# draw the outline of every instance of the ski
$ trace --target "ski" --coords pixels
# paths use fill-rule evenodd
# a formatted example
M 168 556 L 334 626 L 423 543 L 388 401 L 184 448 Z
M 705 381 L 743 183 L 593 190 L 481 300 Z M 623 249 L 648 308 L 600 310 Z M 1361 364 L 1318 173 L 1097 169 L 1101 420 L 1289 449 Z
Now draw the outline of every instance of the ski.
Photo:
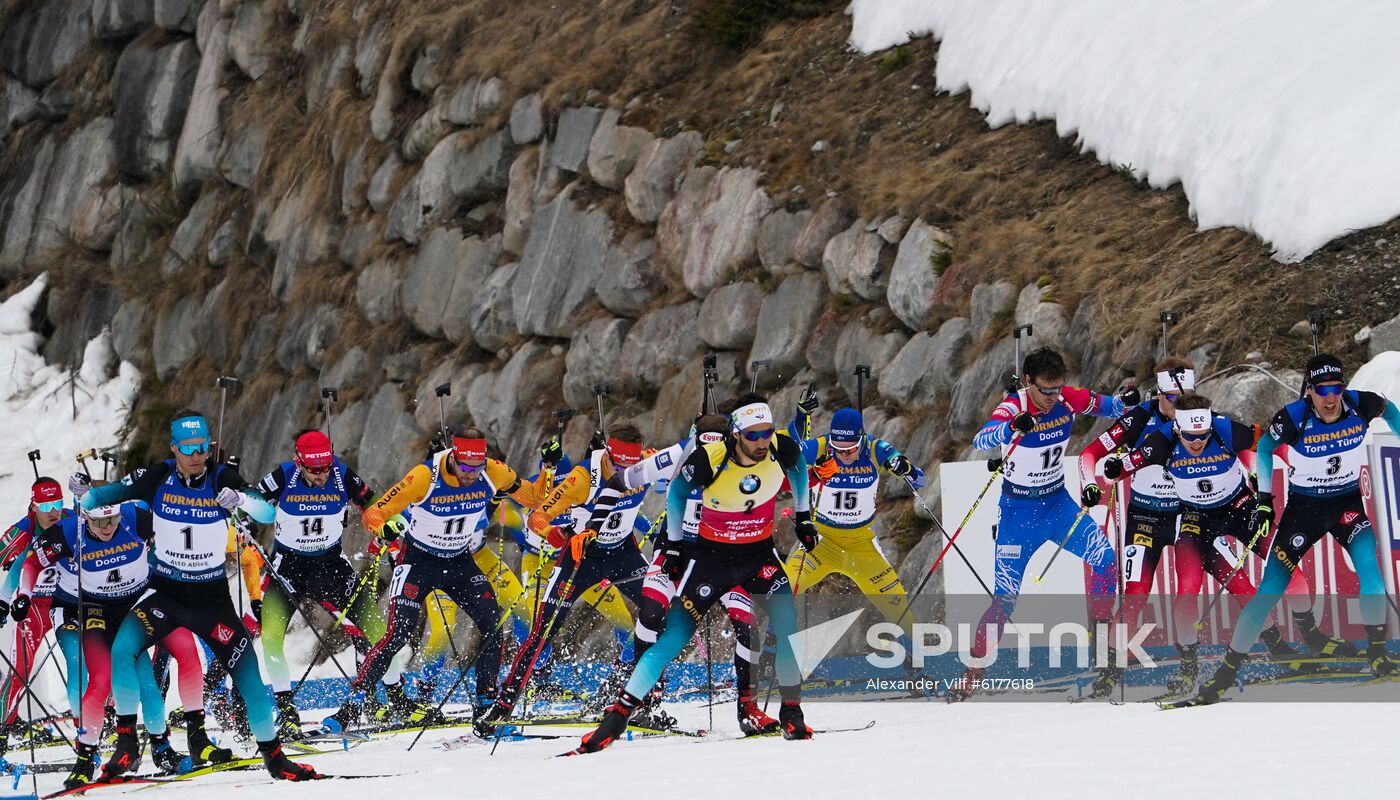
M 91 790 L 115 786 L 139 784 L 156 784 L 168 782 L 174 779 L 136 776 L 118 776 L 111 778 L 98 778 L 81 786 L 70 789 L 65 789 L 42 796 L 42 800 L 47 800 L 72 795 L 79 795 Z
M 1163 710 L 1169 710 L 1217 704 L 1231 701 L 1235 698 L 1229 697 L 1222 697 L 1216 700 L 1208 702 L 1203 700 L 1200 695 L 1193 695 L 1186 698 L 1174 701 L 1170 700 L 1163 700 L 1156 703 L 1159 708 Z

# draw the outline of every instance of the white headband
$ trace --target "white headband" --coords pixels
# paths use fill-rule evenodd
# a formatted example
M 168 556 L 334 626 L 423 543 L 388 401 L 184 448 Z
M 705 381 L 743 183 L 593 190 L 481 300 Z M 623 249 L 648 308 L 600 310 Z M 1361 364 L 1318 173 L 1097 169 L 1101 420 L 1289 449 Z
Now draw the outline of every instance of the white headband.
M 732 424 L 735 430 L 742 430 L 766 424 L 775 424 L 774 416 L 768 404 L 760 402 L 740 407 L 732 413 Z
M 1195 390 L 1195 371 L 1189 368 L 1179 369 L 1174 376 L 1171 371 L 1161 371 L 1157 373 L 1157 391 L 1161 393 L 1177 393 Z
M 1178 429 L 1189 433 L 1200 433 L 1212 429 L 1212 413 L 1210 409 L 1191 409 L 1189 410 L 1177 410 L 1175 418 Z

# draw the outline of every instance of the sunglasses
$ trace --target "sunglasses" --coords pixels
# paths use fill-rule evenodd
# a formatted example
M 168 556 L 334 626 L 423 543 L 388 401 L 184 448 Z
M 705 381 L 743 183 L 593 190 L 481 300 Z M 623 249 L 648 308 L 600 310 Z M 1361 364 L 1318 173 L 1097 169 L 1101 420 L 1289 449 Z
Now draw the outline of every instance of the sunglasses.
M 1312 387 L 1315 393 L 1320 396 L 1327 397 L 1338 396 L 1343 392 L 1344 386 L 1340 384 L 1328 384 L 1324 385 L 1315 385 Z
M 859 439 L 845 446 L 829 440 L 828 443 L 833 450 L 840 452 L 849 452 L 858 449 L 863 441 Z
M 35 510 L 49 513 L 61 511 L 65 505 L 62 500 L 48 502 L 38 503 L 35 504 Z
M 1210 438 L 1212 432 L 1208 431 L 1200 433 L 1191 433 L 1183 431 L 1179 431 L 1178 433 L 1183 440 L 1195 443 L 1205 441 Z
M 1165 398 L 1168 403 L 1175 404 L 1178 400 L 1181 394 L 1175 393 L 1162 393 L 1161 397 Z
M 179 452 L 186 456 L 190 456 L 207 453 L 211 445 L 208 442 L 196 444 L 182 444 L 176 445 Z
M 92 528 L 104 529 L 116 527 L 120 520 L 118 516 L 112 516 L 103 518 L 89 518 L 87 521 L 88 526 Z
M 740 434 L 747 441 L 755 443 L 764 441 L 769 439 L 774 435 L 775 431 L 770 429 L 765 431 L 753 431 L 749 430 L 741 431 Z
M 1033 386 L 1041 395 L 1049 397 L 1057 396 L 1062 393 L 1063 385 L 1052 387 L 1043 387 L 1033 383 Z
M 485 463 L 474 465 L 467 464 L 459 460 L 456 463 L 459 471 L 465 473 L 473 473 L 482 470 L 485 465 Z
M 328 473 L 332 467 L 328 466 L 313 467 L 301 464 L 303 471 L 309 474 L 319 476 Z

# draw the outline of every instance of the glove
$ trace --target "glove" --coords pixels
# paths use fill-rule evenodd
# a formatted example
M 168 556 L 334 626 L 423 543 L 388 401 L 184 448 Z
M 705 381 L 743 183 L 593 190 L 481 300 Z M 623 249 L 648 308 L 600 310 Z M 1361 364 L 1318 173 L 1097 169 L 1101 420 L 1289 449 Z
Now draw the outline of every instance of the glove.
M 678 581 L 683 573 L 685 559 L 681 541 L 674 542 L 668 542 L 663 552 L 663 558 L 660 566 L 661 572 L 665 574 L 674 582 Z
M 372 557 L 377 556 L 388 548 L 388 543 L 376 535 L 369 542 L 366 549 L 368 554 Z
M 1122 477 L 1123 471 L 1122 461 L 1117 457 L 1110 457 L 1103 462 L 1103 470 L 1105 478 L 1111 481 L 1115 481 Z
M 22 621 L 27 618 L 31 607 L 31 600 L 27 595 L 19 594 L 14 599 L 10 607 L 10 614 L 13 619 L 17 621 Z
M 1261 540 L 1266 540 L 1272 527 L 1274 518 L 1273 497 L 1270 492 L 1260 492 L 1257 497 L 1256 506 L 1250 521 L 1250 527 L 1256 537 Z
M 231 512 L 237 509 L 240 505 L 242 501 L 242 496 L 238 491 L 228 487 L 221 489 L 216 498 L 216 503 L 227 511 Z
M 1125 407 L 1131 407 L 1139 405 L 1142 401 L 1141 393 L 1135 385 L 1129 385 L 1126 389 L 1119 393 L 1118 397 L 1122 402 Z
M 90 480 L 86 474 L 79 472 L 71 475 L 68 480 L 67 485 L 70 493 L 76 498 L 81 499 L 88 491 L 91 487 Z
M 401 514 L 397 514 L 385 521 L 380 531 L 381 537 L 390 542 L 397 540 L 407 530 L 408 526 L 406 521 Z
M 811 519 L 811 511 L 796 511 L 794 515 L 794 528 L 797 539 L 806 552 L 812 552 L 818 544 L 820 536 Z
M 557 438 L 552 438 L 540 448 L 540 461 L 552 469 L 558 466 L 562 459 L 563 453 L 563 449 L 561 444 Z
M 825 483 L 835 476 L 840 466 L 829 452 L 812 466 L 812 470 L 819 482 Z
M 808 383 L 799 396 L 797 407 L 800 413 L 810 417 L 819 407 L 819 401 L 815 388 L 815 383 Z
M 1032 415 L 1027 411 L 1021 411 L 1011 421 L 1010 425 L 1015 431 L 1024 435 L 1032 431 L 1035 424 Z
M 1098 505 L 1102 496 L 1102 489 L 1095 483 L 1090 483 L 1083 488 L 1081 495 L 1081 499 L 1082 505 L 1086 508 L 1091 508 Z
M 909 476 L 913 473 L 913 465 L 901 454 L 896 454 L 888 459 L 883 465 L 885 469 L 894 475 L 901 478 Z
M 586 530 L 571 537 L 568 542 L 571 555 L 576 565 L 582 562 L 587 546 L 596 538 L 597 532 L 590 530 Z
M 36 547 L 34 551 L 37 560 L 41 567 L 47 568 L 66 558 L 70 558 L 73 554 L 66 541 L 61 541 L 55 544 L 42 544 Z
M 253 617 L 260 627 L 262 623 L 262 601 L 259 599 L 252 599 L 250 602 L 251 609 Z
M 542 537 L 547 545 L 555 551 L 561 550 L 565 547 L 569 540 L 569 533 L 563 529 L 557 526 L 547 526 Z
M 1000 470 L 1004 463 L 1004 459 L 1000 457 L 996 457 L 987 460 L 985 463 L 988 471 L 994 473 Z
M 10 604 L 0 598 L 0 627 L 3 627 L 3 625 L 10 612 Z
M 595 430 L 589 442 L 588 447 L 589 451 L 595 451 L 605 449 L 607 442 L 606 437 L 601 430 Z

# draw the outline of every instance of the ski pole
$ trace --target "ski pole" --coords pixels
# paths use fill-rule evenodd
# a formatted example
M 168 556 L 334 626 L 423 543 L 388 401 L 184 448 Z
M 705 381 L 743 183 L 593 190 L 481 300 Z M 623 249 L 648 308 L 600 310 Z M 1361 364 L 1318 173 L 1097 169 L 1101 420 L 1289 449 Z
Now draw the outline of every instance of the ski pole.
M 607 432 L 606 420 L 604 412 L 603 397 L 610 394 L 610 385 L 601 383 L 593 385 L 593 392 L 596 399 L 599 430 L 606 440 Z
M 349 612 L 370 577 L 377 575 L 382 554 L 382 549 L 376 553 L 370 564 L 360 574 L 356 587 L 334 620 L 334 626 L 343 626 Z M 301 677 L 293 687 L 292 699 L 295 700 L 296 695 L 307 680 L 315 664 L 313 657 Z
M 21 686 L 29 701 L 38 706 L 45 717 L 57 719 L 57 715 L 47 708 L 34 692 L 29 677 L 20 680 Z M 0 660 L 10 673 L 17 676 L 21 674 L 17 669 L 13 661 L 0 648 Z M 54 728 L 63 740 L 76 755 L 77 749 L 56 723 Z M 32 718 L 32 707 L 30 707 L 28 715 Z
M 1080 511 L 1076 516 L 1064 538 L 1062 539 L 1043 570 L 1033 581 L 1036 585 L 1042 583 L 1044 577 L 1056 559 L 1076 530 L 1079 523 L 1089 512 L 1089 507 L 1081 507 Z
M 1002 473 L 1006 460 L 1014 453 L 1022 438 L 1019 434 L 1013 441 L 1005 454 L 969 510 L 940 553 L 910 597 L 919 595 L 964 529 L 995 481 Z M 895 625 L 901 624 L 905 615 L 910 611 L 908 606 L 899 618 Z
M 79 674 L 79 686 L 84 688 L 85 682 L 82 678 L 87 675 L 84 662 L 85 650 L 81 643 L 86 631 L 85 606 L 85 596 L 83 588 L 83 553 L 86 536 L 84 534 L 85 523 L 78 498 L 74 497 L 74 512 L 78 531 L 76 553 L 76 588 L 79 624 L 77 669 Z M 95 455 L 92 449 L 88 449 L 77 454 L 76 458 L 90 486 L 91 476 L 86 463 L 86 459 Z M 76 712 L 79 730 L 84 727 L 82 702 Z
M 1244 549 L 1231 571 L 1213 594 L 1212 598 L 1201 617 L 1194 626 L 1198 632 L 1204 628 L 1205 621 L 1209 618 L 1218 602 L 1223 595 L 1228 585 L 1242 569 L 1248 558 L 1250 552 L 1266 530 L 1272 531 L 1273 525 L 1271 520 L 1268 528 L 1258 528 L 1248 544 Z
M 948 539 L 953 549 L 977 580 L 988 596 L 994 598 L 994 594 L 985 582 L 976 569 L 960 548 L 953 543 L 946 530 L 937 516 L 926 503 L 918 492 L 909 476 L 903 476 L 914 496 L 916 501 L 927 515 L 931 517 L 944 538 Z

